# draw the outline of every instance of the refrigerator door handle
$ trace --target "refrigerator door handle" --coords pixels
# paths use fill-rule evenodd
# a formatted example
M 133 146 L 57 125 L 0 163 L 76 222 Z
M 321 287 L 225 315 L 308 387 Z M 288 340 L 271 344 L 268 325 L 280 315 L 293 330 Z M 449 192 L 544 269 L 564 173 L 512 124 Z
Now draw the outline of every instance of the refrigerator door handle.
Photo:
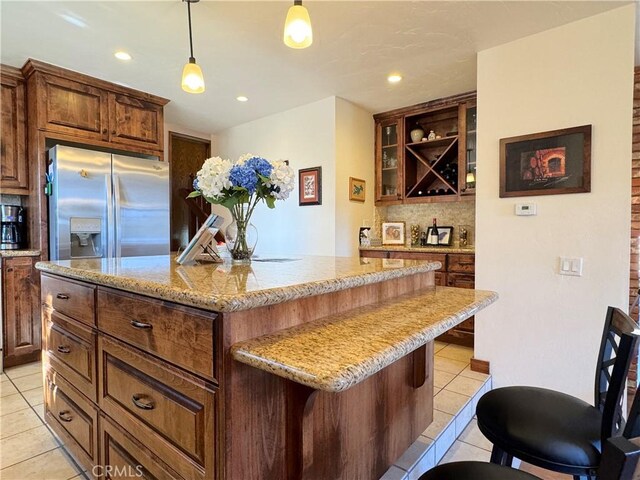
M 122 232 L 121 217 L 120 192 L 120 185 L 119 178 L 117 174 L 113 174 L 113 190 L 114 202 L 113 200 L 115 215 L 115 257 L 120 259 L 121 255 L 121 236 Z
M 114 223 L 113 200 L 112 179 L 110 174 L 105 175 L 106 189 L 106 210 L 107 214 L 106 231 L 106 258 L 110 259 L 113 258 L 113 247 L 115 235 L 114 234 Z

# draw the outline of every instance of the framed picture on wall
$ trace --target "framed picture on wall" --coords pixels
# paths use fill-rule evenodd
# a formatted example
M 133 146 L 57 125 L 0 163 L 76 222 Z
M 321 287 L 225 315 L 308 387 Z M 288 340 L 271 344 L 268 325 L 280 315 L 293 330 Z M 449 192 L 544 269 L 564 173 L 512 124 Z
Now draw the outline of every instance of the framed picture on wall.
M 507 138 L 500 140 L 500 197 L 512 197 L 590 192 L 591 140 L 591 124 L 577 127 Z
M 318 205 L 322 205 L 322 171 L 321 167 L 312 167 L 314 168 L 300 169 L 299 172 L 299 206 Z
M 382 224 L 382 241 L 383 245 L 405 245 L 405 222 L 386 222 Z
M 431 235 L 433 227 L 429 226 L 427 232 L 428 245 L 446 246 L 450 246 L 452 244 L 453 234 L 453 226 L 437 226 L 438 235 L 438 239 L 437 243 L 430 243 Z
M 349 177 L 349 201 L 365 202 L 366 183 L 365 180 L 359 179 L 353 177 Z

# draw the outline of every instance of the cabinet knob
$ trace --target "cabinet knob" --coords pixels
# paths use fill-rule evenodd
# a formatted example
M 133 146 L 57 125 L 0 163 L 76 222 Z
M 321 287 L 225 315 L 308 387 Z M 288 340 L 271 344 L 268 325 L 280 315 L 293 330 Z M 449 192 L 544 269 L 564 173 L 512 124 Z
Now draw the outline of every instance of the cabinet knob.
M 63 300 L 67 300 L 69 299 L 69 295 L 61 293 L 58 293 L 56 296 L 57 299 Z
M 65 422 L 70 422 L 74 419 L 73 418 L 68 410 L 66 410 L 58 413 L 58 417 L 61 418 L 59 419 Z
M 116 135 L 116 130 L 114 130 L 116 129 L 112 130 L 111 134 L 114 135 Z
M 8 272 L 13 272 L 13 268 L 11 267 L 10 267 L 5 270 Z
M 70 347 L 61 345 L 57 347 L 57 351 L 62 354 L 68 354 L 71 352 Z
M 153 401 L 144 401 L 142 400 L 144 396 L 145 395 L 138 394 L 134 394 L 132 397 L 132 401 L 135 406 L 141 409 L 146 410 L 151 410 L 155 408 Z
M 103 128 L 102 132 L 103 134 L 107 134 L 108 133 L 108 129 L 107 128 Z

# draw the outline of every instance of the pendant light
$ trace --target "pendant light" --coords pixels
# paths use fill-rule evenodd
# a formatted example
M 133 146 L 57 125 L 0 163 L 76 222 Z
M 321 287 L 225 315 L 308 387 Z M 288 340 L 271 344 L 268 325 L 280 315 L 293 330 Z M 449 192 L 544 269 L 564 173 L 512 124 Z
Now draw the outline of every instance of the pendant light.
M 306 8 L 302 4 L 302 0 L 294 0 L 294 5 L 289 8 L 285 22 L 284 33 L 284 43 L 289 47 L 297 49 L 301 49 L 309 47 L 313 43 L 312 29 L 309 14 Z
M 187 3 L 188 11 L 189 36 L 190 50 L 190 55 L 188 63 L 184 65 L 182 76 L 182 88 L 185 92 L 194 94 L 203 93 L 205 90 L 205 86 L 203 74 L 201 68 L 196 62 L 193 53 L 192 31 L 190 5 L 192 3 L 196 3 L 200 0 L 182 0 Z

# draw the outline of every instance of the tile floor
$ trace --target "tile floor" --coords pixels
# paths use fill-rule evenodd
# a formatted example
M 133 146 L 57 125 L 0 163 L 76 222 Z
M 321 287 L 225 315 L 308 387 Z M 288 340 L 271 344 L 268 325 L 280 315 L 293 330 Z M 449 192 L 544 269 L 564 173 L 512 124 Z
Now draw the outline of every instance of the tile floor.
M 465 460 L 489 461 L 491 445 L 478 429 L 473 417 L 478 398 L 491 387 L 491 377 L 471 371 L 469 366 L 472 349 L 436 342 L 435 347 L 434 392 L 434 420 L 419 438 L 380 480 L 413 480 L 438 463 Z M 44 405 L 40 362 L 7 369 L 0 377 L 0 479 L 5 480 L 79 480 L 87 478 L 75 461 L 63 450 L 61 441 L 44 423 Z M 541 471 L 534 471 L 543 478 L 555 479 L 562 477 L 543 476 Z
M 44 405 L 41 369 L 40 362 L 7 369 L 0 377 L 0 479 L 5 480 L 79 480 L 87 478 L 79 467 L 64 450 L 61 442 L 44 423 Z

